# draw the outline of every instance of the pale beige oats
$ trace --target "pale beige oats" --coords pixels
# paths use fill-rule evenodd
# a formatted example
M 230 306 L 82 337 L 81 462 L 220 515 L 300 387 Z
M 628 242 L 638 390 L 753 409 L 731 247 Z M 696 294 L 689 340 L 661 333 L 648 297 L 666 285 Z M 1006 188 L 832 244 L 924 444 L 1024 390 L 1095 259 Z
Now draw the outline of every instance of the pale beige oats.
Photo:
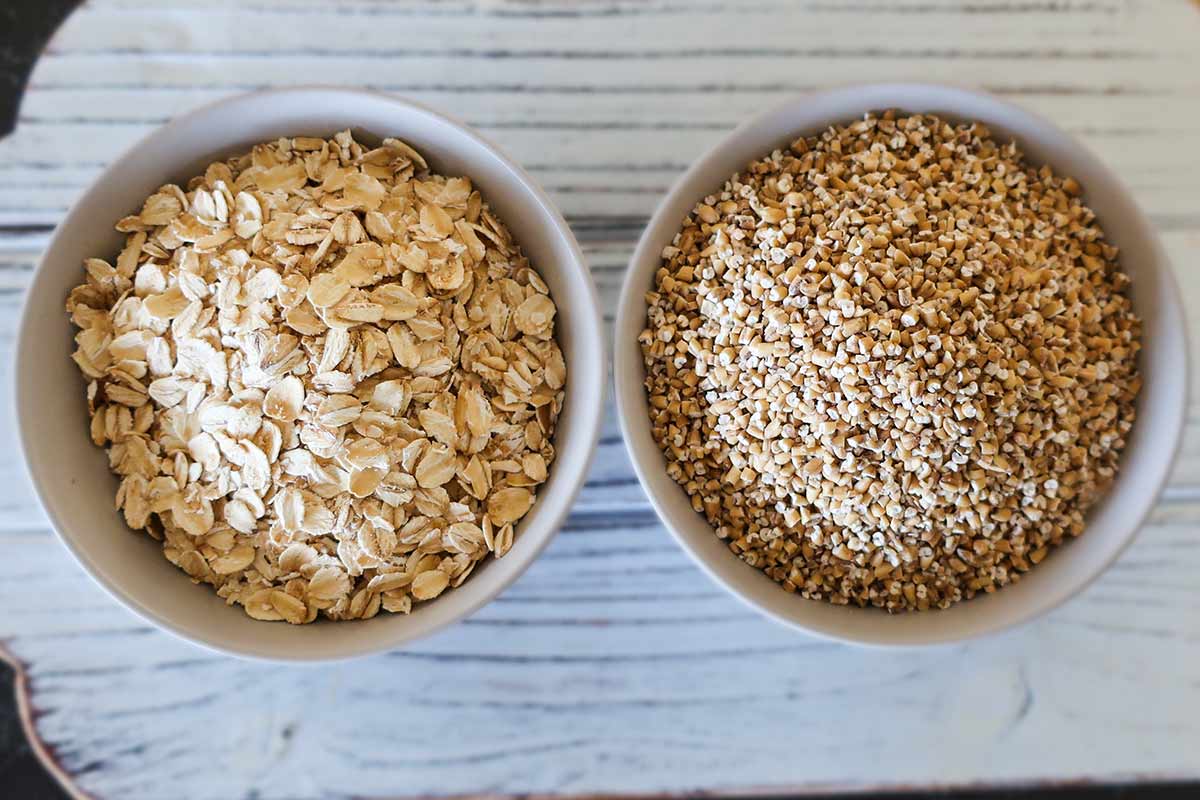
M 115 502 L 130 526 L 161 540 L 165 557 L 256 619 L 303 622 L 370 617 L 382 610 L 403 613 L 460 585 L 482 559 L 505 554 L 554 457 L 552 437 L 563 397 L 567 369 L 554 336 L 555 306 L 543 281 L 467 178 L 436 175 L 416 151 L 394 138 L 368 150 L 343 131 L 331 139 L 289 138 L 256 146 L 247 154 L 214 164 L 184 187 L 165 185 L 116 227 L 128 236 L 115 264 L 96 258 L 85 261 L 86 281 L 71 292 L 66 308 L 78 329 L 74 359 L 86 378 L 92 440 L 107 449 L 112 470 L 122 478 Z

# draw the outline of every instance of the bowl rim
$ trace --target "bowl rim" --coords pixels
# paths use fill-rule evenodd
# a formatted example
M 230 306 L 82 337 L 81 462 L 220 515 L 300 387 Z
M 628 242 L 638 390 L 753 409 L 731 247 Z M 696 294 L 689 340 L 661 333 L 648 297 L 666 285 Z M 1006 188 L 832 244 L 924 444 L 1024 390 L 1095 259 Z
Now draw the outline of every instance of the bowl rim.
M 584 392 L 574 452 L 584 451 L 559 493 L 538 497 L 538 521 L 546 531 L 509 576 L 444 620 L 431 621 L 409 616 L 410 626 L 359 644 L 355 642 L 314 654 L 305 651 L 302 644 L 283 653 L 277 648 L 242 648 L 134 599 L 119 580 L 98 565 L 77 542 L 78 533 L 68 531 L 56 510 L 57 503 L 43 480 L 34 473 L 38 450 L 32 425 L 25 423 L 34 398 L 26 398 L 17 379 L 12 380 L 9 393 L 18 448 L 27 480 L 58 541 L 95 584 L 135 616 L 170 635 L 211 652 L 264 663 L 337 663 L 399 649 L 462 621 L 499 596 L 527 571 L 559 532 L 587 478 L 597 450 L 604 418 L 609 358 L 596 286 L 581 248 L 568 223 L 538 182 L 508 153 L 465 122 L 409 98 L 368 89 L 322 84 L 308 84 L 235 93 L 187 110 L 139 138 L 116 157 L 81 191 L 56 225 L 35 266 L 18 315 L 13 361 L 14 378 L 32 367 L 24 348 L 36 312 L 29 301 L 34 286 L 47 269 L 48 258 L 89 197 L 106 185 L 112 173 L 137 161 L 144 146 L 169 141 L 179 130 L 199 120 L 257 100 L 292 96 L 392 104 L 400 114 L 415 115 L 451 127 L 500 163 L 512 185 L 524 191 L 535 201 L 541 216 L 538 225 L 560 241 L 570 255 L 570 263 L 558 265 L 574 274 L 568 280 L 578 283 L 583 302 L 570 310 L 578 325 L 588 330 L 584 347 L 595 351 L 571 366 L 573 383 L 581 388 L 597 386 L 598 392 Z M 345 127 L 355 128 L 353 106 L 345 109 Z M 228 148 L 217 143 L 211 149 L 213 156 Z
M 993 635 L 1025 624 L 1065 603 L 1099 578 L 1133 542 L 1165 489 L 1181 448 L 1189 401 L 1190 346 L 1178 281 L 1157 232 L 1122 180 L 1079 140 L 1042 115 L 981 90 L 951 83 L 929 82 L 846 83 L 829 89 L 797 93 L 743 122 L 716 140 L 677 177 L 651 214 L 631 255 L 619 296 L 612 349 L 615 405 L 619 424 L 636 476 L 660 521 L 687 555 L 714 583 L 748 607 L 776 623 L 820 639 L 874 649 L 908 649 L 941 647 Z M 638 349 L 618 340 L 636 319 L 642 328 L 646 310 L 645 296 L 663 245 L 652 236 L 676 204 L 687 197 L 694 205 L 702 196 L 691 186 L 726 149 L 756 129 L 772 122 L 775 117 L 805 105 L 846 102 L 863 97 L 858 115 L 891 107 L 903 108 L 913 95 L 937 94 L 944 107 L 927 111 L 955 116 L 954 107 L 979 102 L 1061 138 L 1081 160 L 1125 196 L 1135 224 L 1144 231 L 1165 286 L 1169 288 L 1166 310 L 1178 323 L 1182 368 L 1174 412 L 1168 419 L 1157 418 L 1155 423 L 1170 426 L 1173 444 L 1158 462 L 1153 491 L 1144 496 L 1135 521 L 1092 573 L 1038 602 L 1030 602 L 1024 612 L 957 634 L 941 633 L 935 625 L 933 631 L 900 639 L 886 639 L 797 620 L 781 612 L 774 603 L 761 602 L 733 585 L 693 542 L 676 521 L 684 515 L 675 513 L 654 488 L 655 459 L 663 455 L 651 438 L 652 452 L 646 452 L 636 425 L 647 417 L 648 403 L 643 386 L 644 368 Z M 834 118 L 827 112 L 786 136 L 810 135 L 829 125 L 853 121 L 849 113 Z M 893 104 L 876 106 L 871 98 L 880 95 L 894 96 Z M 886 613 L 878 609 L 850 607 L 852 613 Z M 667 491 L 684 492 L 673 479 Z M 827 603 L 792 595 L 795 600 L 812 603 Z M 737 560 L 723 551 L 736 566 Z

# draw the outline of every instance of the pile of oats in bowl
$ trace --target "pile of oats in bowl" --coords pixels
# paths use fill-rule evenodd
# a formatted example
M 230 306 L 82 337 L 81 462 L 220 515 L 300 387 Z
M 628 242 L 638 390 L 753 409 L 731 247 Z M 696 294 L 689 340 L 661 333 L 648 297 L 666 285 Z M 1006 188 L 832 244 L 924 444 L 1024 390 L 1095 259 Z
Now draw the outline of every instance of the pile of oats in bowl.
M 1134 416 L 1140 328 L 1126 293 L 1128 280 L 1074 180 L 1027 164 L 1015 144 L 997 142 L 984 126 L 888 112 L 829 129 L 756 161 L 695 207 L 661 257 L 641 339 L 653 436 L 667 458 L 669 471 L 736 556 L 802 597 L 897 611 L 942 608 L 1015 581 L 1057 545 L 1083 532 L 1086 513 L 1111 483 Z
M 284 138 L 209 167 L 185 187 L 165 185 L 116 227 L 128 237 L 114 265 L 97 258 L 85 262 L 87 280 L 70 293 L 66 308 L 77 328 L 75 360 L 87 379 L 92 439 L 107 449 L 111 468 L 121 479 L 116 501 L 130 527 L 160 539 L 165 558 L 256 619 L 307 623 L 321 615 L 334 620 L 369 618 L 380 611 L 405 612 L 466 580 L 480 560 L 508 552 L 517 522 L 529 510 L 554 458 L 552 437 L 562 402 L 567 367 L 555 338 L 555 306 L 542 279 L 467 178 L 436 175 L 417 151 L 395 138 L 368 150 L 344 131 L 331 139 Z

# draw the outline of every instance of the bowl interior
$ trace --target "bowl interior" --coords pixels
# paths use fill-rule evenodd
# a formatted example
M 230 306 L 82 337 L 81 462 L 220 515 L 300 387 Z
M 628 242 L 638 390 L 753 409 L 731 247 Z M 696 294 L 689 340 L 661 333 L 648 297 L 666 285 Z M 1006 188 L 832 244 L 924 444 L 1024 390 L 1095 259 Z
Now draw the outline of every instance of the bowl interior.
M 947 87 L 924 85 L 876 85 L 850 88 L 800 98 L 740 127 L 685 173 L 654 214 L 633 257 L 622 295 L 614 345 L 617 400 L 621 422 L 636 470 L 658 513 L 683 546 L 715 580 L 757 609 L 785 623 L 831 638 L 878 645 L 912 645 L 948 642 L 1005 628 L 1054 607 L 1096 577 L 1131 540 L 1167 477 L 1181 434 L 1186 402 L 1186 339 L 1178 292 L 1164 254 L 1150 226 L 1117 179 L 1082 146 L 1044 120 L 987 95 Z M 645 292 L 651 288 L 662 248 L 670 242 L 691 207 L 752 161 L 801 135 L 812 135 L 833 124 L 849 122 L 866 112 L 887 109 L 937 114 L 952 121 L 976 120 L 987 124 L 999 140 L 1016 140 L 1031 163 L 1048 165 L 1079 180 L 1110 241 L 1121 247 L 1121 262 L 1132 281 L 1132 302 L 1144 325 L 1140 368 L 1145 382 L 1137 403 L 1137 418 L 1121 460 L 1121 471 L 1110 493 L 1091 510 L 1086 534 L 1059 549 L 1015 584 L 940 612 L 891 615 L 878 610 L 842 607 L 789 595 L 764 575 L 735 558 L 688 502 L 685 492 L 665 473 L 666 460 L 652 439 L 643 385 L 644 371 L 637 337 L 645 322 Z
M 243 656 L 296 660 L 341 658 L 391 648 L 461 618 L 497 594 L 526 568 L 555 533 L 586 473 L 598 434 L 602 408 L 604 359 L 595 293 L 580 252 L 563 219 L 524 173 L 475 134 L 437 114 L 400 100 L 364 92 L 313 89 L 266 92 L 233 98 L 182 117 L 154 133 L 109 168 L 63 220 L 34 277 L 21 326 L 16 371 L 18 425 L 32 481 L 54 525 L 70 549 L 100 583 L 134 611 L 177 634 L 206 646 Z M 111 228 L 119 217 L 136 211 L 155 187 L 199 174 L 213 159 L 246 151 L 251 145 L 283 136 L 327 136 L 348 127 L 368 141 L 396 135 L 419 149 L 437 172 L 471 177 L 546 280 L 558 307 L 558 333 L 569 373 L 563 411 L 555 435 L 556 459 L 532 509 L 523 520 L 509 555 L 483 563 L 463 586 L 406 616 L 383 614 L 363 622 L 298 626 L 258 623 L 224 604 L 209 587 L 188 587 L 185 576 L 162 557 L 157 542 L 130 532 L 112 506 L 118 482 L 108 471 L 105 453 L 90 443 L 81 377 L 70 359 L 73 330 L 62 309 L 67 292 L 83 278 L 82 259 L 92 256 L 115 257 L 123 238 Z

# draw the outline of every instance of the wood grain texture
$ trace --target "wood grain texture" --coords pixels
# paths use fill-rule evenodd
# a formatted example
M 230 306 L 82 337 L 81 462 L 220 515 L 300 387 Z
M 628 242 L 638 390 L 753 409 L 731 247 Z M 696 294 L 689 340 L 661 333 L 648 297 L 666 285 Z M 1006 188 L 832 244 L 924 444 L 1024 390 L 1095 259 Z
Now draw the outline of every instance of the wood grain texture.
M 633 476 L 610 411 L 598 458 L 574 514 L 558 539 L 518 584 L 468 621 L 401 653 L 308 670 L 243 663 L 208 654 L 148 628 L 91 585 L 48 532 L 14 457 L 0 461 L 0 640 L 25 667 L 36 734 L 81 789 L 99 798 L 326 798 L 461 794 L 806 790 L 1166 777 L 1199 779 L 1200 637 L 1200 409 L 1193 408 L 1180 465 L 1139 542 L 1097 584 L 1059 611 L 1018 631 L 969 645 L 901 654 L 846 648 L 797 636 L 760 619 L 723 594 L 689 563 L 655 519 Z M 155 125 L 189 108 L 244 89 L 320 81 L 399 92 L 471 121 L 531 169 L 569 218 L 585 247 L 610 323 L 624 266 L 645 219 L 677 173 L 738 121 L 799 91 L 866 80 L 943 80 L 988 88 L 1041 113 L 1081 138 L 1122 176 L 1159 227 L 1188 300 L 1200 301 L 1200 163 L 1194 158 L 1200 126 L 1200 17 L 1186 0 L 741 2 L 497 0 L 441 3 L 263 0 L 247 3 L 94 0 L 67 22 L 35 69 L 16 132 L 0 144 L 0 382 L 9 383 L 17 309 L 38 254 L 64 209 L 103 166 Z M 11 415 L 0 416 L 0 449 L 14 453 Z

